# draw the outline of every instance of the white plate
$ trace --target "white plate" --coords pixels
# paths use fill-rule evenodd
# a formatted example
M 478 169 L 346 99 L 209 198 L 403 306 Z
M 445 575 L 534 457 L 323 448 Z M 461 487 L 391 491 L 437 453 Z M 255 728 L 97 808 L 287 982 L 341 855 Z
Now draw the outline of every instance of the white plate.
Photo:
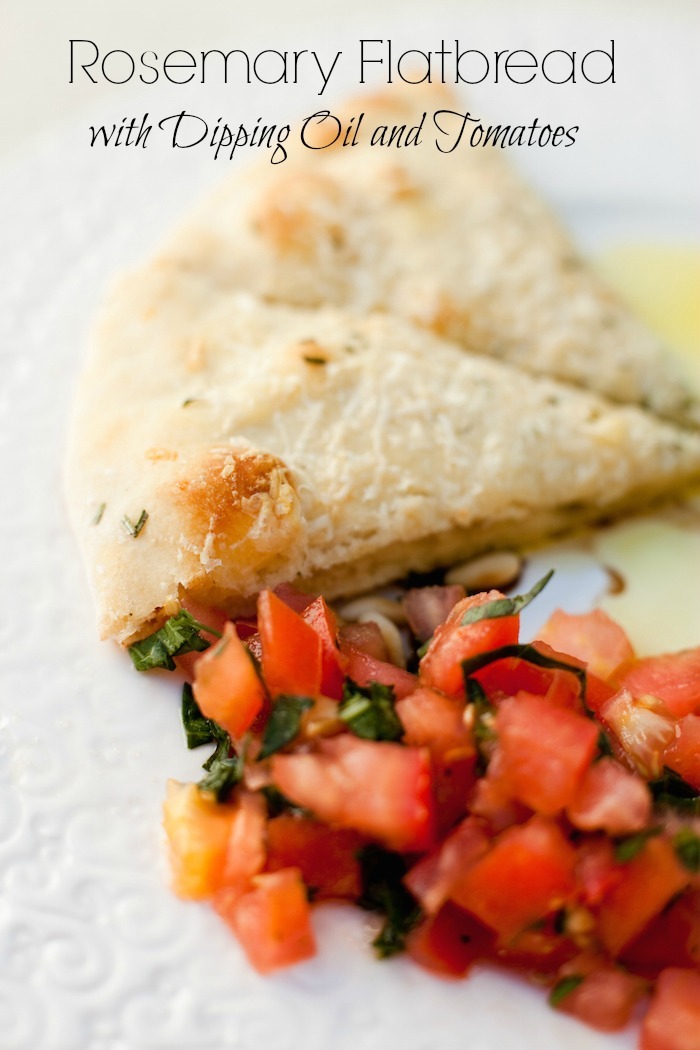
M 157 233 L 193 197 L 197 188 L 222 172 L 208 158 L 91 152 L 85 148 L 83 122 L 46 138 L 0 179 L 5 250 L 0 261 L 0 321 L 3 490 L 0 535 L 4 578 L 0 616 L 3 690 L 0 714 L 0 1044 L 4 1050 L 222 1050 L 228 1048 L 371 1050 L 453 1050 L 611 1050 L 634 1046 L 635 1034 L 604 1037 L 545 1007 L 542 993 L 507 975 L 482 970 L 465 982 L 442 983 L 400 959 L 379 965 L 367 945 L 367 918 L 349 909 L 323 908 L 316 912 L 320 951 L 316 960 L 264 981 L 251 972 L 233 938 L 207 907 L 179 902 L 168 893 L 159 819 L 165 779 L 197 777 L 201 755 L 186 753 L 179 724 L 177 684 L 166 676 L 137 676 L 122 652 L 97 642 L 81 566 L 63 512 L 60 473 L 67 412 L 92 307 L 110 274 L 149 251 Z M 643 233 L 665 227 L 664 198 L 636 203 L 595 193 L 593 200 L 564 190 L 559 195 L 566 212 L 590 244 L 616 232 L 623 205 L 626 226 Z M 604 576 L 590 559 L 565 550 L 555 554 L 562 572 L 537 612 L 543 618 L 556 600 L 573 609 L 591 606 L 604 589 Z M 555 555 L 543 554 L 528 568 L 532 579 Z M 245 107 L 257 113 L 254 92 Z

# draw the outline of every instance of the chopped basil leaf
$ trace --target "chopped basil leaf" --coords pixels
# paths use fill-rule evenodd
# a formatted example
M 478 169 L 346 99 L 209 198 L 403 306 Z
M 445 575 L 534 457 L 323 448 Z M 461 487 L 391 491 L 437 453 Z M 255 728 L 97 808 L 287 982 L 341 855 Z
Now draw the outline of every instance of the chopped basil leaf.
M 193 749 L 211 742 L 215 740 L 214 723 L 203 715 L 195 699 L 191 685 L 186 682 L 183 686 L 181 708 L 182 721 L 186 736 L 187 749 Z
M 551 1006 L 556 1007 L 583 982 L 584 977 L 580 975 L 571 975 L 561 979 L 551 990 L 548 1000 Z
M 472 607 L 466 611 L 461 621 L 463 626 L 485 619 L 492 619 L 516 615 L 534 600 L 544 588 L 552 577 L 554 573 L 553 568 L 525 594 L 509 598 L 498 599 Z
M 619 863 L 628 863 L 640 854 L 644 848 L 648 839 L 659 834 L 661 829 L 659 828 L 648 828 L 636 834 L 631 835 L 620 840 L 616 844 L 614 848 L 614 858 Z
M 679 859 L 686 869 L 696 875 L 700 870 L 700 837 L 690 828 L 683 828 L 675 834 L 672 841 L 676 853 Z
M 126 514 L 122 518 L 122 524 L 127 532 L 134 538 L 138 537 L 143 528 L 144 527 L 149 516 L 147 511 L 144 508 L 135 524 Z
M 102 502 L 98 507 L 93 517 L 91 524 L 96 526 L 101 522 L 104 512 L 106 508 L 106 503 Z
M 430 646 L 432 639 L 432 635 L 431 638 L 427 639 L 423 644 L 418 647 L 416 651 L 416 655 L 420 661 L 426 654 Z
M 686 816 L 700 816 L 700 793 L 696 790 L 674 771 L 664 766 L 663 776 L 649 784 L 657 807 L 672 809 Z
M 220 633 L 196 621 L 186 610 L 181 609 L 176 615 L 168 619 L 162 628 L 128 647 L 133 664 L 139 672 L 159 668 L 173 671 L 176 667 L 172 656 L 181 655 L 194 651 L 201 652 L 207 649 L 210 643 L 201 637 L 200 630 L 216 635 Z
M 586 676 L 585 669 L 548 656 L 537 649 L 533 644 L 511 644 L 474 656 L 462 662 L 462 669 L 465 682 L 477 671 L 499 660 L 511 657 L 520 659 L 546 669 L 567 671 L 578 678 L 580 687 L 581 699 L 585 704 Z
M 293 741 L 299 732 L 301 724 L 301 719 L 304 711 L 312 706 L 314 702 L 312 698 L 304 696 L 282 694 L 275 701 L 264 732 L 261 751 L 258 756 L 258 760 L 263 760 Z
M 404 728 L 395 710 L 395 698 L 393 686 L 373 681 L 366 687 L 360 687 L 351 678 L 346 678 L 343 685 L 343 697 L 338 709 L 338 716 L 355 735 L 364 739 L 379 741 L 399 741 L 404 735 Z
M 614 752 L 610 741 L 605 731 L 601 728 L 599 732 L 597 746 L 598 750 L 597 759 L 604 757 L 613 756 Z
M 496 711 L 495 707 L 488 699 L 480 683 L 475 679 L 469 677 L 466 681 L 466 689 L 467 703 L 474 707 L 474 716 L 472 730 L 479 758 L 478 767 L 479 776 L 484 774 L 488 761 L 491 756 L 491 746 L 496 739 L 496 734 L 493 728 L 493 717 Z
M 360 907 L 384 915 L 385 921 L 379 933 L 372 943 L 379 957 L 384 958 L 404 950 L 406 936 L 421 918 L 421 910 L 416 900 L 402 882 L 408 866 L 400 855 L 374 844 L 370 844 L 358 851 L 357 858 L 360 864 L 362 892 L 357 902 Z
M 230 742 L 224 746 L 223 740 L 217 748 L 208 767 L 207 775 L 198 784 L 198 788 L 202 791 L 213 793 L 218 802 L 225 801 L 231 791 L 242 778 L 242 763 L 238 756 L 229 754 L 230 750 Z

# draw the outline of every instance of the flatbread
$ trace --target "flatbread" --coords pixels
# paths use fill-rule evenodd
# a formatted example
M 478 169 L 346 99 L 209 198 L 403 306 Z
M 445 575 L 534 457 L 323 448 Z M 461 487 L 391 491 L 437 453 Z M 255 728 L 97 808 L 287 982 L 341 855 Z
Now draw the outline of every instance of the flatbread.
M 332 308 L 313 310 L 273 306 L 245 293 L 235 294 L 202 270 L 153 263 L 122 279 L 108 299 L 95 333 L 89 360 L 79 388 L 70 441 L 67 484 L 70 513 L 86 557 L 102 635 L 127 641 L 174 613 L 183 594 L 240 612 L 261 587 L 288 580 L 321 589 L 330 597 L 359 591 L 413 569 L 423 569 L 502 544 L 521 544 L 579 522 L 592 520 L 675 488 L 700 472 L 700 435 L 674 427 L 634 407 L 614 407 L 597 396 L 464 351 L 405 320 L 385 315 L 358 316 Z
M 471 350 L 500 358 L 520 367 L 597 391 L 616 401 L 640 404 L 665 417 L 693 427 L 700 424 L 700 406 L 681 373 L 681 366 L 584 261 L 549 209 L 523 182 L 500 147 L 469 147 L 465 140 L 449 155 L 438 151 L 431 122 L 435 110 L 465 111 L 465 103 L 433 88 L 412 87 L 358 100 L 345 110 L 345 116 L 366 114 L 355 146 L 311 150 L 287 144 L 290 159 L 273 166 L 268 159 L 223 183 L 192 215 L 163 249 L 160 264 L 173 270 L 185 268 L 218 280 L 223 288 L 251 291 L 271 301 L 309 307 L 333 304 L 360 313 L 375 309 L 403 316 Z M 427 112 L 420 146 L 370 147 L 371 131 L 380 124 L 415 126 Z M 439 123 L 453 135 L 460 118 L 442 115 Z M 328 124 L 316 128 L 316 143 L 329 142 Z

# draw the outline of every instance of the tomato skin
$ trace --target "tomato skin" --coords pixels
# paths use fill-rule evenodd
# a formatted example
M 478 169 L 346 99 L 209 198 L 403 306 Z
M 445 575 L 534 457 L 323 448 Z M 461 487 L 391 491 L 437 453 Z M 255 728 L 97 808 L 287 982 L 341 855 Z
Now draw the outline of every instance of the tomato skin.
M 648 787 L 642 779 L 611 758 L 604 757 L 588 768 L 577 791 L 567 807 L 567 815 L 574 825 L 584 831 L 602 830 L 613 836 L 622 836 L 641 831 L 650 824 L 652 812 L 652 799 Z
M 700 715 L 689 714 L 679 720 L 675 728 L 675 737 L 664 753 L 664 764 L 676 772 L 689 784 L 700 792 Z
M 653 708 L 635 697 L 624 687 L 601 706 L 599 714 L 601 721 L 612 730 L 622 755 L 629 759 L 646 779 L 656 779 L 662 774 L 664 752 L 675 738 L 675 721 L 660 702 L 652 702 Z
M 290 867 L 298 868 L 306 885 L 314 888 L 314 900 L 355 899 L 361 894 L 361 874 L 356 854 L 366 841 L 360 834 L 351 829 L 332 828 L 313 820 L 289 814 L 282 814 L 270 820 L 267 829 L 267 871 L 273 871 Z
M 347 660 L 341 654 L 338 643 L 338 630 L 335 615 L 320 595 L 305 608 L 301 615 L 303 620 L 317 633 L 321 640 L 321 676 L 320 691 L 323 695 L 337 700 L 341 700 Z
M 582 982 L 562 1000 L 558 1007 L 561 1011 L 577 1018 L 592 1027 L 605 1032 L 612 1032 L 621 1030 L 629 1023 L 636 1004 L 644 995 L 647 987 L 645 981 L 618 968 L 608 965 L 595 970 L 585 976 Z
M 670 842 L 664 838 L 650 838 L 640 853 L 624 865 L 624 876 L 619 883 L 603 900 L 598 913 L 598 931 L 601 940 L 612 956 L 616 957 L 666 905 L 673 897 L 687 886 L 690 880 L 689 874 L 681 865 Z
M 450 696 L 461 697 L 465 692 L 461 663 L 470 657 L 517 642 L 519 630 L 519 615 L 481 620 L 471 624 L 462 625 L 461 621 L 466 612 L 470 609 L 504 597 L 501 592 L 495 590 L 465 598 L 457 604 L 443 624 L 436 630 L 427 652 L 420 663 L 420 677 L 423 684 L 436 688 Z
M 231 830 L 236 811 L 233 807 L 216 803 L 213 798 L 200 792 L 195 784 L 183 784 L 170 779 L 164 806 L 164 827 L 168 841 L 173 888 L 175 893 L 182 898 L 199 900 L 211 897 L 221 884 Z
M 626 689 L 635 697 L 653 696 L 661 700 L 670 713 L 676 718 L 681 718 L 700 709 L 700 647 L 676 653 L 649 657 L 637 661 L 622 677 L 619 682 L 620 688 Z
M 640 1050 L 698 1050 L 700 1046 L 700 972 L 674 968 L 663 971 L 659 977 L 650 1007 L 642 1023 Z
M 598 609 L 585 614 L 569 614 L 558 608 L 539 632 L 539 638 L 551 645 L 554 649 L 583 661 L 591 673 L 604 680 L 611 678 L 619 667 L 634 658 L 635 653 L 625 631 L 602 610 Z
M 223 637 L 208 649 L 196 663 L 193 690 L 194 696 L 203 714 L 223 727 L 234 740 L 238 740 L 250 727 L 265 703 L 265 692 L 249 653 L 244 644 L 239 638 L 232 623 L 228 622 L 224 628 Z
M 216 895 L 213 902 L 216 910 L 232 928 L 253 967 L 261 974 L 267 974 L 311 957 L 316 954 L 316 942 L 310 920 L 310 910 L 305 887 L 298 869 L 289 868 L 270 873 L 264 873 L 255 877 L 252 888 L 241 896 L 225 889 Z
M 493 935 L 472 917 L 451 902 L 447 902 L 437 913 L 424 919 L 408 936 L 406 946 L 409 956 L 423 968 L 445 978 L 462 978 L 468 973 L 474 963 L 490 950 Z
M 414 691 L 419 683 L 416 676 L 392 664 L 378 660 L 351 644 L 341 640 L 341 651 L 347 660 L 347 675 L 360 686 L 367 686 L 373 681 L 392 686 L 396 699 L 401 699 Z
M 504 700 L 498 707 L 495 721 L 498 743 L 493 761 L 500 783 L 509 794 L 537 812 L 547 815 L 554 815 L 571 802 L 597 750 L 598 730 L 592 721 L 572 711 L 553 706 L 544 698 L 520 692 L 516 697 Z
M 377 839 L 391 849 L 408 852 L 427 849 L 433 844 L 435 831 L 435 813 L 430 756 L 426 749 L 416 749 L 390 742 L 373 742 L 343 734 L 320 742 L 315 752 L 273 755 L 271 763 L 272 778 L 283 794 L 298 805 L 311 809 L 319 819 L 340 827 L 351 828 Z
M 261 591 L 258 600 L 258 624 L 262 649 L 262 666 L 264 678 L 271 695 L 286 693 L 315 696 L 321 692 L 322 669 L 322 641 L 318 633 L 296 612 L 271 590 Z
M 220 880 L 221 886 L 233 891 L 241 893 L 248 889 L 252 878 L 263 870 L 266 858 L 266 836 L 267 812 L 264 800 L 260 794 L 242 791 L 238 796 L 232 821 Z
M 560 907 L 573 896 L 575 889 L 574 869 L 575 852 L 555 823 L 545 818 L 535 815 L 527 823 L 510 827 L 495 839 L 488 853 L 469 868 L 452 891 L 451 898 L 459 905 L 472 913 L 483 923 L 497 932 L 502 940 L 509 941 L 527 927 Z

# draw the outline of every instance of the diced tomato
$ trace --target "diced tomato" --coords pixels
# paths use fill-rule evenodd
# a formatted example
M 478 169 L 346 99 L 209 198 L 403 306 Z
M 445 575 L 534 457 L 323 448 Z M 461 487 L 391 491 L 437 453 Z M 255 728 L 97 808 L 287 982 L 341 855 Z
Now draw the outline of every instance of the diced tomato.
M 216 633 L 205 631 L 201 632 L 203 638 L 211 644 L 216 644 L 218 638 L 223 632 L 228 618 L 225 612 L 217 608 L 205 606 L 188 596 L 182 602 L 182 607 L 194 617 L 199 623 L 212 627 Z M 194 676 L 194 667 L 204 653 L 195 651 L 175 658 L 177 665 L 191 683 Z
M 462 624 L 463 616 L 471 609 L 502 598 L 502 593 L 495 590 L 465 598 L 456 605 L 446 620 L 436 631 L 420 666 L 420 676 L 423 683 L 455 697 L 464 695 L 464 684 L 461 664 L 464 660 L 482 653 L 518 642 L 519 616 L 487 618 L 466 625 Z
M 366 686 L 373 681 L 392 686 L 396 698 L 400 699 L 408 695 L 417 688 L 418 682 L 416 676 L 392 664 L 378 660 L 352 645 L 341 640 L 341 651 L 347 659 L 347 675 L 359 685 Z
M 183 784 L 170 779 L 167 786 L 167 796 L 164 805 L 164 827 L 168 841 L 174 892 L 183 898 L 204 899 L 211 897 L 221 884 L 232 825 L 237 811 L 233 806 L 216 803 L 213 798 L 200 792 L 195 784 Z
M 427 746 L 433 760 L 435 776 L 435 793 L 438 806 L 438 816 L 441 829 L 448 830 L 465 812 L 468 795 L 475 782 L 476 754 L 470 730 L 464 724 L 464 704 L 431 689 L 420 688 L 397 702 L 396 711 L 405 729 L 404 742 L 411 746 Z
M 675 735 L 670 745 L 666 748 L 663 758 L 664 764 L 680 775 L 688 783 L 700 793 L 700 715 L 690 714 L 679 720 L 675 728 Z
M 322 642 L 318 633 L 271 590 L 261 591 L 258 600 L 258 622 L 262 648 L 262 666 L 265 681 L 272 696 L 285 693 L 315 696 L 321 692 L 322 662 Z
M 497 704 L 503 699 L 514 696 L 521 691 L 546 697 L 553 705 L 580 709 L 580 687 L 578 677 L 572 673 L 538 666 L 526 660 L 515 657 L 510 657 L 496 661 L 476 672 L 474 676 L 479 682 L 491 701 Z M 578 661 L 554 650 L 544 642 L 536 641 L 533 646 L 545 655 L 576 666 L 581 666 Z
M 509 828 L 496 838 L 489 852 L 469 868 L 452 892 L 452 899 L 498 933 L 504 941 L 509 941 L 525 928 L 563 906 L 572 897 L 575 890 L 574 868 L 575 858 L 574 850 L 556 825 L 549 820 L 536 815 L 526 823 Z
M 671 844 L 666 838 L 649 838 L 640 853 L 625 865 L 624 879 L 603 899 L 598 916 L 598 930 L 602 942 L 614 957 L 668 904 L 669 900 L 688 885 L 689 875 L 680 863 Z
M 665 751 L 675 738 L 675 721 L 659 702 L 651 701 L 653 708 L 633 697 L 627 689 L 622 689 L 601 706 L 600 718 L 613 732 L 622 752 L 647 779 L 657 779 L 662 771 Z
M 344 734 L 319 742 L 316 752 L 273 755 L 272 778 L 283 794 L 298 805 L 308 808 L 320 819 L 342 827 L 351 828 L 378 839 L 392 849 L 409 851 L 426 849 L 433 843 L 435 819 L 430 757 L 426 749 L 416 749 L 390 742 L 372 742 Z
M 642 1025 L 640 1050 L 698 1050 L 700 1046 L 700 972 L 680 969 L 667 969 L 660 975 L 650 1006 Z
M 299 868 L 306 885 L 314 891 L 314 900 L 331 899 L 355 899 L 361 894 L 361 881 L 359 864 L 356 855 L 365 842 L 362 836 L 352 829 L 332 828 L 313 820 L 289 814 L 283 814 L 270 820 L 267 831 L 268 835 L 267 869 L 273 871 L 290 867 Z
M 316 953 L 316 943 L 310 920 L 310 910 L 305 887 L 298 869 L 289 868 L 278 871 L 256 875 L 252 889 L 240 896 L 229 890 L 223 890 L 214 897 L 214 907 L 232 928 L 254 968 L 261 974 L 266 974 L 309 958 Z
M 622 953 L 622 960 L 628 968 L 648 979 L 655 979 L 662 970 L 671 967 L 700 969 L 700 890 L 692 890 L 683 894 L 648 924 L 639 936 L 629 943 Z
M 557 1006 L 560 1010 L 575 1017 L 594 1028 L 607 1032 L 619 1031 L 629 1023 L 636 1005 L 646 992 L 647 986 L 645 981 L 618 968 L 608 965 L 600 968 L 585 976 L 582 982 L 565 996 Z
M 469 805 L 470 812 L 488 822 L 491 832 L 495 834 L 517 823 L 523 823 L 531 814 L 531 810 L 512 797 L 497 774 L 497 763 L 492 762 L 485 777 L 477 780 Z
M 577 850 L 576 867 L 576 875 L 581 903 L 587 907 L 597 908 L 600 904 L 625 878 L 625 866 L 615 861 L 613 845 L 607 837 L 600 836 L 583 841 Z
M 337 622 L 333 612 L 326 603 L 322 596 L 318 596 L 302 613 L 302 619 L 311 626 L 321 639 L 321 694 L 337 700 L 341 699 L 347 661 L 339 650 Z
M 435 915 L 450 895 L 453 888 L 463 876 L 469 866 L 484 855 L 488 851 L 489 841 L 479 822 L 472 817 L 464 819 L 438 848 L 425 855 L 409 870 L 404 878 L 405 884 L 420 903 L 423 910 L 429 915 Z
M 499 705 L 495 719 L 498 742 L 496 751 L 499 781 L 512 796 L 537 812 L 552 816 L 568 805 L 573 798 L 597 750 L 598 730 L 592 721 L 570 710 L 551 706 L 545 698 L 520 692 L 516 697 L 505 700 Z
M 555 611 L 549 620 L 539 632 L 539 638 L 560 652 L 576 657 L 585 663 L 589 671 L 603 680 L 610 678 L 621 665 L 634 658 L 634 650 L 624 630 L 603 611 L 599 609 L 583 614 L 569 614 L 560 609 Z
M 598 716 L 603 705 L 616 694 L 616 689 L 593 674 L 587 672 L 586 687 L 586 706 Z
M 266 856 L 266 835 L 267 813 L 264 799 L 259 793 L 241 792 L 236 802 L 221 877 L 221 886 L 233 891 L 241 893 L 248 889 L 252 878 L 264 868 Z
M 652 807 L 651 795 L 645 782 L 614 759 L 605 757 L 588 768 L 578 789 L 567 807 L 567 814 L 572 823 L 581 830 L 588 831 L 602 830 L 613 836 L 621 836 L 641 831 L 650 823 Z
M 251 657 L 244 644 L 239 638 L 232 623 L 228 622 L 224 629 L 223 637 L 208 649 L 196 664 L 193 690 L 196 701 L 205 716 L 215 721 L 237 741 L 252 724 L 265 701 L 265 692 Z
M 493 935 L 473 917 L 452 903 L 448 901 L 435 915 L 427 917 L 408 935 L 406 946 L 407 952 L 415 962 L 431 972 L 447 978 L 463 978 L 475 962 L 489 951 Z
M 637 661 L 624 675 L 620 681 L 620 687 L 626 689 L 636 698 L 655 697 L 661 700 L 670 713 L 677 719 L 700 709 L 700 647 L 672 654 L 648 657 Z

